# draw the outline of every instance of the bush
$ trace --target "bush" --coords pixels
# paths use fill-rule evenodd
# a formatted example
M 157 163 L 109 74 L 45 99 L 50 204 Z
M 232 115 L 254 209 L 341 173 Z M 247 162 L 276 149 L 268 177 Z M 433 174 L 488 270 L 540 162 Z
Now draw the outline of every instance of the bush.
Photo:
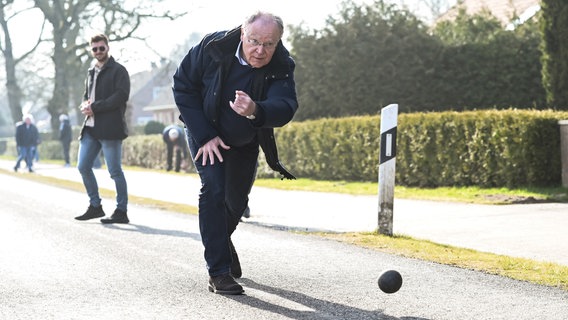
M 425 187 L 452 186 L 510 187 L 541 186 L 558 186 L 561 182 L 560 135 L 558 120 L 568 118 L 568 112 L 503 110 L 426 113 L 401 114 L 398 118 L 397 135 L 396 180 L 398 185 Z M 378 159 L 380 143 L 380 116 L 368 116 L 292 123 L 276 131 L 281 161 L 298 177 L 326 180 L 376 181 L 378 176 Z M 263 169 L 259 173 L 268 172 Z
M 561 184 L 561 160 L 559 120 L 568 119 L 568 112 L 516 110 L 503 110 L 399 114 L 397 129 L 396 184 L 404 186 L 428 187 L 451 186 L 507 187 L 557 186 Z M 320 180 L 377 181 L 380 143 L 380 116 L 367 116 L 335 119 L 325 119 L 291 123 L 275 131 L 281 161 L 296 177 Z M 166 165 L 166 148 L 160 134 L 131 136 L 123 142 L 123 165 L 156 169 L 164 169 Z M 60 142 L 52 140 L 43 142 L 40 146 L 40 158 L 62 159 Z M 262 178 L 279 176 L 268 167 L 261 151 L 257 176 Z M 7 147 L 7 154 L 16 155 L 15 141 L 10 140 Z M 72 143 L 71 158 L 76 161 L 78 141 Z M 187 172 L 196 172 L 191 165 Z
M 144 134 L 148 135 L 153 134 L 161 134 L 163 131 L 165 127 L 165 125 L 160 122 L 151 120 L 153 121 L 149 121 L 144 127 Z

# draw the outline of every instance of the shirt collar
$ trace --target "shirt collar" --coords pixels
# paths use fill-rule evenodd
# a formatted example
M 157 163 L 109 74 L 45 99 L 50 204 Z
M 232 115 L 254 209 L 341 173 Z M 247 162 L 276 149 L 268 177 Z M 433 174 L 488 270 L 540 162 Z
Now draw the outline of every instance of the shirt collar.
M 240 41 L 236 51 L 235 54 L 235 56 L 238 60 L 240 64 L 245 66 L 249 66 L 249 65 L 241 55 L 240 52 L 242 51 L 240 50 L 242 46 L 242 41 Z

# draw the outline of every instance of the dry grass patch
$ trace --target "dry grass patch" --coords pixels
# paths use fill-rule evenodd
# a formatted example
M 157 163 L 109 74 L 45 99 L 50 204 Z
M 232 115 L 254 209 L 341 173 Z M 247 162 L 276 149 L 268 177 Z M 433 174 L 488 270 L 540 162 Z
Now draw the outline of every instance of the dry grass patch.
M 198 207 L 183 204 L 179 204 L 153 199 L 135 196 L 129 194 L 129 203 L 136 204 L 142 206 L 176 212 L 192 214 L 197 214 L 198 210 Z M 30 180 L 70 190 L 81 192 L 85 192 L 85 189 L 82 183 L 68 180 L 34 174 L 20 174 L 2 169 L 0 169 L 0 173 L 11 175 L 16 177 Z M 99 188 L 99 193 L 102 198 L 114 199 L 116 193 L 115 190 L 111 190 L 103 188 Z
M 568 267 L 553 263 L 535 261 L 528 259 L 516 258 L 446 245 L 437 244 L 431 241 L 414 239 L 410 237 L 397 235 L 392 237 L 371 233 L 317 233 L 323 237 L 392 254 L 448 265 L 479 271 L 537 284 L 561 288 L 568 291 Z

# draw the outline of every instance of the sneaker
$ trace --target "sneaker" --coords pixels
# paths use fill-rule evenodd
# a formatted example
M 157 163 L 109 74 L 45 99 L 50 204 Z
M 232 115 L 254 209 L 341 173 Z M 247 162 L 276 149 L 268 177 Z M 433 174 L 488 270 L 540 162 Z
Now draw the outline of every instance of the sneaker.
M 89 206 L 87 210 L 83 215 L 75 217 L 76 220 L 82 220 L 80 221 L 88 220 L 105 216 L 105 214 L 102 208 L 102 206 L 96 207 L 89 205 Z
M 231 267 L 231 276 L 236 279 L 241 278 L 242 276 L 242 271 L 238 255 L 234 246 L 231 239 L 229 237 L 229 245 L 231 253 L 232 260 Z
M 208 286 L 208 290 L 215 293 L 219 294 L 232 295 L 241 295 L 244 291 L 243 287 L 235 281 L 233 277 L 229 273 L 222 275 L 218 276 L 210 277 Z
M 116 209 L 110 218 L 105 218 L 100 220 L 102 224 L 120 223 L 124 224 L 128 224 L 129 220 L 127 216 L 127 212 L 119 209 Z

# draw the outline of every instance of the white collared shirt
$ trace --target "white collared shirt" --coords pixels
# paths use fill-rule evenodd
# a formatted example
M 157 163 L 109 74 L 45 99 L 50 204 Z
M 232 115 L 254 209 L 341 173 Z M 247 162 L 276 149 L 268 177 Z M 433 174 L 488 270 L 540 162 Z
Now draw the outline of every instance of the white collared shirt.
M 249 66 L 249 65 L 245 60 L 240 54 L 240 50 L 242 46 L 242 41 L 240 41 L 236 51 L 235 56 L 238 60 L 240 64 L 245 66 Z

